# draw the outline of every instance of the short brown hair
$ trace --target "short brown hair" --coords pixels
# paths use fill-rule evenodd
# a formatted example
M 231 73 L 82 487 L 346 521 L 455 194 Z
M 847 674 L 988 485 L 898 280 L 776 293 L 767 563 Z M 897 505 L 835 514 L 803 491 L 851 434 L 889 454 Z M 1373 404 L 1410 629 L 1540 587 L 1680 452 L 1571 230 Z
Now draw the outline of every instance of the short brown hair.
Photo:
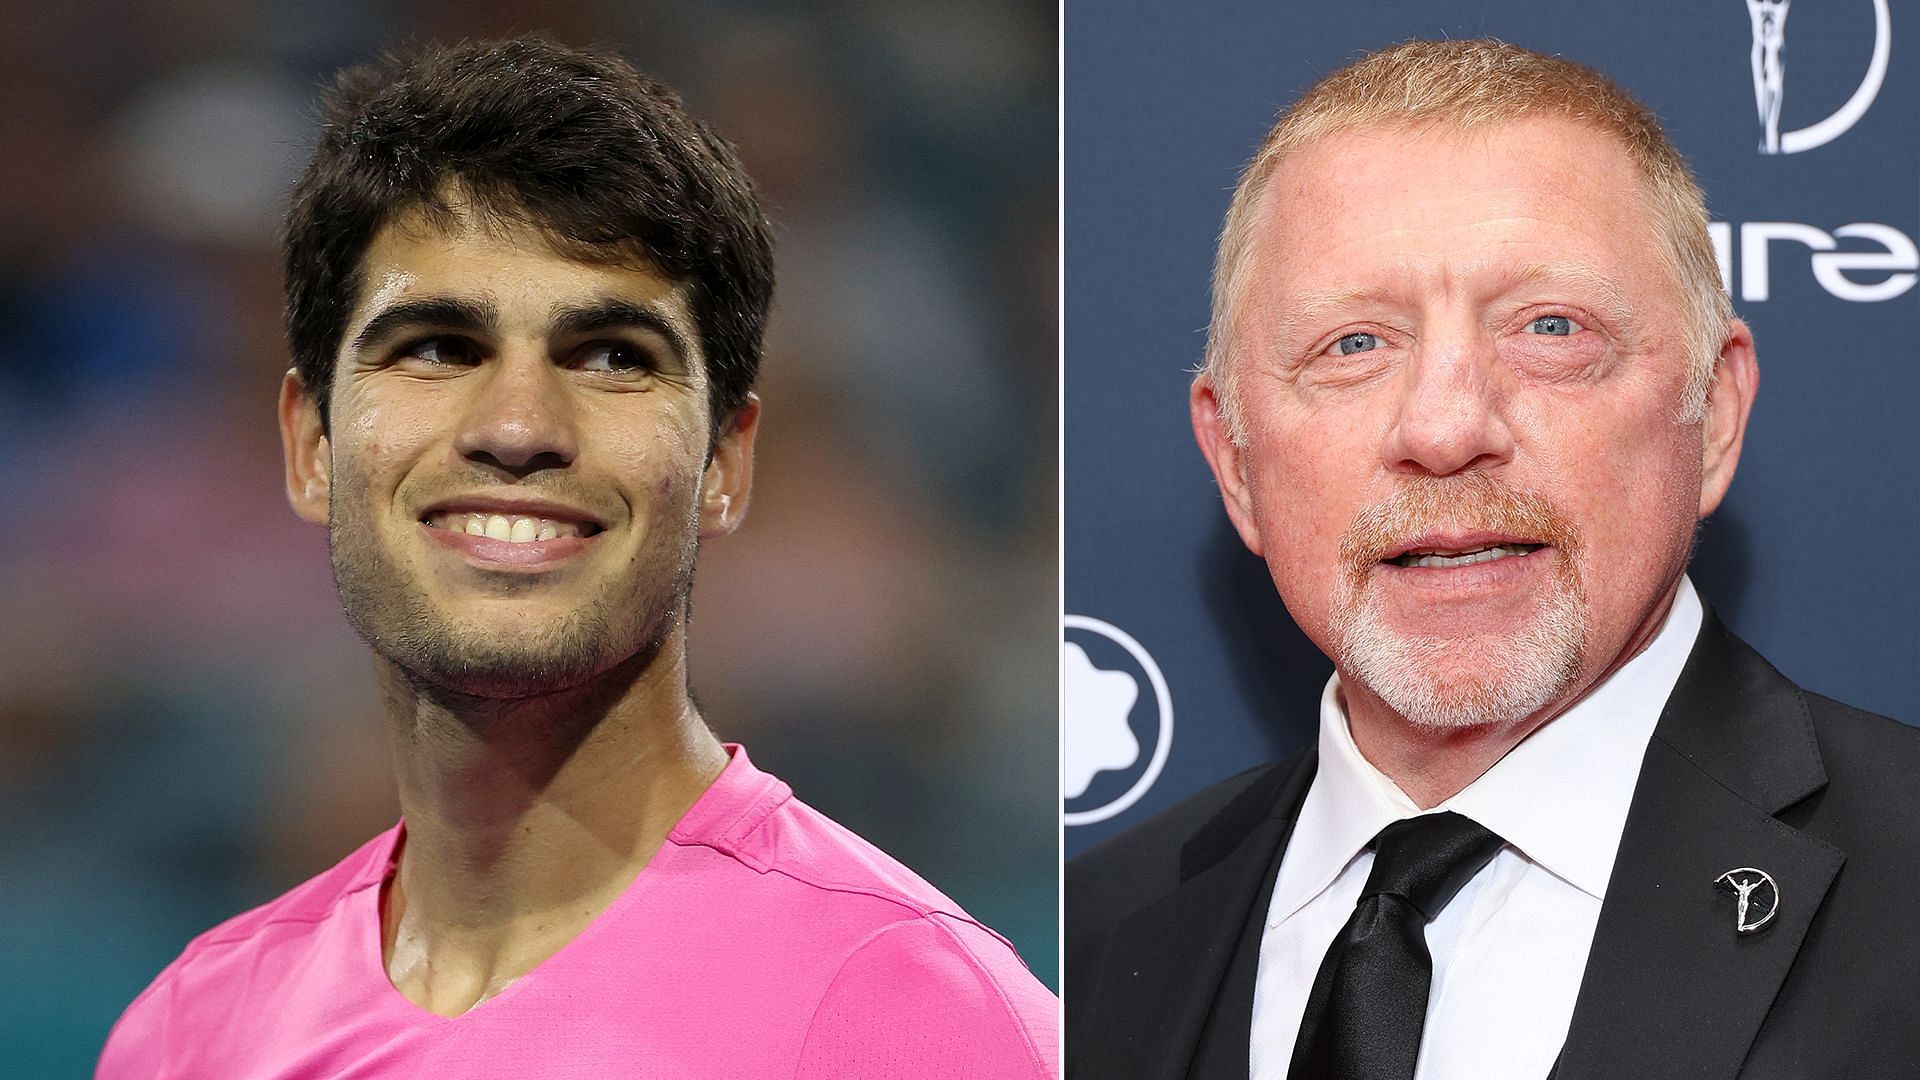
M 1409 42 L 1373 52 L 1321 78 L 1278 118 L 1240 177 L 1220 239 L 1213 274 L 1212 314 L 1201 377 L 1216 386 L 1228 437 L 1240 443 L 1246 434 L 1234 394 L 1235 375 L 1229 355 L 1237 328 L 1238 280 L 1244 268 L 1258 203 L 1276 168 L 1287 155 L 1338 132 L 1372 127 L 1474 130 L 1537 116 L 1560 117 L 1590 126 L 1620 141 L 1642 178 L 1665 258 L 1685 299 L 1692 366 L 1680 406 L 1681 416 L 1696 420 L 1702 417 L 1721 340 L 1733 315 L 1708 231 L 1704 198 L 1684 159 L 1669 141 L 1652 112 L 1593 68 L 1490 39 Z
M 433 220 L 449 220 L 448 192 L 459 194 L 487 219 L 534 226 L 561 251 L 584 260 L 645 264 L 686 285 L 708 377 L 711 422 L 715 432 L 745 402 L 757 376 L 773 280 L 770 228 L 732 146 L 685 109 L 674 92 L 608 51 L 570 47 L 533 35 L 507 40 L 424 46 L 341 72 L 323 97 L 320 143 L 292 195 L 285 231 L 286 322 L 296 370 L 325 422 L 336 352 L 360 286 L 361 261 L 380 228 L 407 211 L 424 211 Z

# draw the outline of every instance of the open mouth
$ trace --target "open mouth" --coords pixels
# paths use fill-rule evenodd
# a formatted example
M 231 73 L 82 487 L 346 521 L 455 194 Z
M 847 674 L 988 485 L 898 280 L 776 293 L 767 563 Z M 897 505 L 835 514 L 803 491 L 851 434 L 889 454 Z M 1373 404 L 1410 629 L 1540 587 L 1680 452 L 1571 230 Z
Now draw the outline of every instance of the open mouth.
M 514 543 L 526 543 L 576 537 L 590 537 L 602 531 L 598 523 L 565 519 L 484 512 L 459 512 L 439 511 L 428 514 L 421 522 L 429 528 L 440 529 Z
M 1525 556 L 1545 546 L 1544 544 L 1515 542 L 1484 545 L 1461 549 L 1431 548 L 1412 548 L 1382 561 L 1396 566 L 1414 568 L 1446 568 L 1461 567 L 1513 557 Z

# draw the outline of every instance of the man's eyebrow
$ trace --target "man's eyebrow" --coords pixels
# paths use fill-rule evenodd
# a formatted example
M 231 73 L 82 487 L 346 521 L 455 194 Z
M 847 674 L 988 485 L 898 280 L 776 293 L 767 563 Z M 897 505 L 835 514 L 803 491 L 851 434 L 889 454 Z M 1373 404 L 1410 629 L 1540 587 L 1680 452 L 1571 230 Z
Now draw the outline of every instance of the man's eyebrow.
M 1519 268 L 1507 278 L 1502 294 L 1530 287 L 1559 287 L 1572 289 L 1603 314 L 1623 323 L 1631 324 L 1633 309 L 1616 279 L 1592 267 L 1574 264 L 1564 265 L 1529 264 Z M 1286 309 L 1273 315 L 1273 324 L 1281 341 L 1290 341 L 1311 333 L 1333 316 L 1355 306 L 1391 304 L 1404 301 L 1391 289 L 1363 288 L 1343 292 L 1310 294 L 1288 304 Z
M 401 329 L 412 326 L 429 326 L 481 333 L 498 322 L 497 308 L 487 300 L 438 297 L 427 297 L 398 302 L 383 309 L 372 317 L 353 340 L 352 349 L 359 351 L 392 335 Z
M 1333 315 L 1357 305 L 1388 304 L 1397 302 L 1396 294 L 1391 290 L 1380 288 L 1364 288 L 1335 293 L 1313 293 L 1289 303 L 1273 316 L 1273 325 L 1281 341 L 1293 341 L 1313 333 Z
M 549 332 L 556 336 L 578 336 L 612 329 L 637 328 L 650 331 L 665 339 L 682 361 L 691 362 L 695 354 L 688 336 L 668 311 L 661 307 L 617 298 L 601 298 L 582 304 L 556 307 L 550 317 Z
M 1616 279 L 1591 267 L 1580 265 L 1556 265 L 1530 264 L 1517 271 L 1512 280 L 1514 289 L 1529 286 L 1559 286 L 1572 288 L 1605 309 L 1608 314 L 1627 315 L 1631 309 Z

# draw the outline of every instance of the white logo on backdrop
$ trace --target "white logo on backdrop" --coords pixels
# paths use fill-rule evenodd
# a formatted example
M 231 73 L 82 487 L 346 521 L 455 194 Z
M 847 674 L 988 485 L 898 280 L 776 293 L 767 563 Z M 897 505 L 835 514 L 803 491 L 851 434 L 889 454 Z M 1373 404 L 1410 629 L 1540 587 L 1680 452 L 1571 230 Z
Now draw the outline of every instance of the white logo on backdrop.
M 1859 303 L 1881 302 L 1901 296 L 1920 282 L 1920 245 L 1898 229 L 1881 223 L 1861 222 L 1842 225 L 1830 232 L 1805 223 L 1758 221 L 1738 224 L 1712 221 L 1708 228 L 1720 267 L 1723 286 L 1733 292 L 1732 269 L 1737 264 L 1740 269 L 1740 300 L 1759 303 L 1771 299 L 1773 250 L 1776 244 L 1808 263 L 1816 283 L 1834 298 Z M 1871 245 L 1864 250 L 1838 251 L 1841 239 L 1856 241 L 1856 246 Z M 1881 276 L 1863 281 L 1848 276 L 1848 272 Z
M 1752 38 L 1750 61 L 1757 111 L 1763 134 L 1759 149 L 1762 154 L 1793 154 L 1824 145 L 1852 128 L 1870 108 L 1886 76 L 1891 48 L 1889 0 L 1872 0 L 1875 19 L 1874 44 L 1864 77 L 1850 98 L 1832 115 L 1808 127 L 1782 133 L 1778 127 L 1785 94 L 1785 30 L 1790 0 L 1746 0 L 1750 15 Z
M 1081 646 L 1066 641 L 1062 654 L 1062 678 L 1068 700 L 1072 702 L 1076 721 L 1062 757 L 1062 785 L 1066 799 L 1082 798 L 1098 772 L 1131 768 L 1138 760 L 1141 747 L 1127 720 L 1140 695 L 1140 687 L 1129 672 L 1096 668 Z
M 1150 686 L 1159 719 L 1146 768 L 1120 796 L 1092 808 L 1062 812 L 1066 825 L 1085 825 L 1109 819 L 1132 807 L 1157 781 L 1171 750 L 1173 731 L 1173 708 L 1164 675 L 1148 651 L 1132 636 L 1109 623 L 1091 617 L 1068 614 L 1063 618 L 1064 629 L 1095 633 L 1122 647 L 1138 667 L 1139 672 L 1098 668 L 1081 645 L 1063 640 L 1061 657 L 1063 686 L 1062 789 L 1066 800 L 1081 798 L 1101 772 L 1130 770 L 1138 766 L 1143 749 L 1128 720 L 1142 696 L 1141 675 Z

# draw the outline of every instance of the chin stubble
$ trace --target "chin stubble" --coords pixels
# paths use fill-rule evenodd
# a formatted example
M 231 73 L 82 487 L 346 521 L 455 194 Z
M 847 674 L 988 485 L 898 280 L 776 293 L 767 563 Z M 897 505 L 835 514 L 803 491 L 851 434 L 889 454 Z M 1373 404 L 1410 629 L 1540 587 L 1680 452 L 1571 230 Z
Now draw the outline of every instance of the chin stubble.
M 1581 668 L 1588 633 L 1586 599 L 1577 567 L 1578 537 L 1570 523 L 1541 495 L 1515 489 L 1481 473 L 1411 479 L 1386 500 L 1361 512 L 1342 539 L 1341 554 L 1346 572 L 1334 588 L 1332 634 L 1342 675 L 1365 686 L 1410 724 L 1434 730 L 1515 723 L 1551 703 L 1571 686 Z M 1397 632 L 1387 626 L 1381 597 L 1372 587 L 1377 564 L 1407 538 L 1444 526 L 1474 528 L 1538 538 L 1557 550 L 1557 572 L 1533 615 L 1512 633 L 1499 637 L 1454 638 Z
M 662 588 L 629 611 L 620 611 L 612 600 L 601 596 L 550 624 L 520 635 L 504 636 L 479 627 L 460 625 L 435 606 L 420 584 L 398 566 L 364 523 L 344 520 L 339 511 L 340 499 L 353 493 L 338 491 L 330 513 L 329 548 L 336 583 L 349 624 L 373 650 L 397 666 L 417 686 L 486 698 L 506 700 L 539 697 L 580 686 L 635 655 L 657 653 L 691 589 L 693 561 L 688 552 Z

